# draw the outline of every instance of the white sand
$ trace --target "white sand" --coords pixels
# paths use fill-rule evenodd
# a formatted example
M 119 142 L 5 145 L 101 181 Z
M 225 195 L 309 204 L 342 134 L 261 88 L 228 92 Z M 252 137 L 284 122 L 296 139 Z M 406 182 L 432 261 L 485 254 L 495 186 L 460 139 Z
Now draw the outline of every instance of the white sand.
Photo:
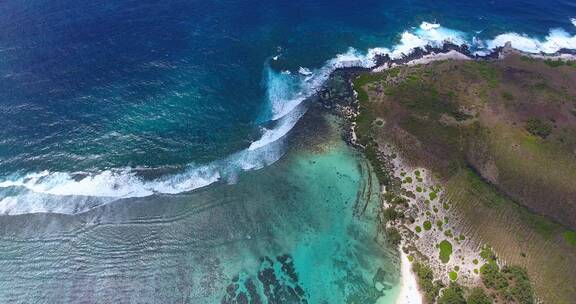
M 418 288 L 416 277 L 411 269 L 411 264 L 407 256 L 400 247 L 401 261 L 401 288 L 397 299 L 395 304 L 423 304 L 422 296 Z

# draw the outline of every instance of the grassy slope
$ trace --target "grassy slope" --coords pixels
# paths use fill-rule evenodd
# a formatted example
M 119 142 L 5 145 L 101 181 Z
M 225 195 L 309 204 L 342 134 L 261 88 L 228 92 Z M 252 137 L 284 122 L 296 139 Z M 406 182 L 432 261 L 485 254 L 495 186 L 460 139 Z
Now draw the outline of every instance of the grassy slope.
M 542 297 L 553 303 L 569 303 L 576 300 L 576 291 L 571 283 L 576 282 L 576 249 L 570 243 L 571 232 L 546 218 L 534 215 L 517 204 L 522 204 L 568 226 L 576 227 L 576 85 L 576 70 L 573 66 L 548 64 L 515 56 L 499 62 L 486 63 L 472 62 L 441 62 L 422 67 L 405 67 L 384 73 L 364 75 L 356 80 L 355 87 L 359 94 L 361 113 L 357 120 L 359 138 L 366 143 L 372 138 L 381 144 L 391 142 L 415 165 L 432 168 L 447 185 L 448 198 L 459 207 L 464 223 L 478 239 L 492 244 L 505 261 L 525 265 L 535 281 L 537 290 Z M 526 122 L 531 119 L 539 119 L 550 128 L 550 134 L 544 138 L 529 133 L 526 129 Z

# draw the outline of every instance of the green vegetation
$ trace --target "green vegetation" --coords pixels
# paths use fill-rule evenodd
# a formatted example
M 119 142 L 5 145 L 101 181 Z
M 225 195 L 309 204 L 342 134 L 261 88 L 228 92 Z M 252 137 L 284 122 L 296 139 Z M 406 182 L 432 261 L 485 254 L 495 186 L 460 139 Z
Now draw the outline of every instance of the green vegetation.
M 377 81 L 379 81 L 383 79 L 383 75 L 379 74 L 371 73 L 365 73 L 357 77 L 353 82 L 354 88 L 357 92 L 358 94 L 358 98 L 360 102 L 367 102 L 369 98 L 368 94 L 363 87 L 367 84 Z
M 418 186 L 416 187 L 416 191 L 420 193 L 421 191 L 422 193 L 422 187 Z
M 484 245 L 482 249 L 481 248 L 480 256 L 487 262 L 493 264 L 496 262 L 496 256 L 492 249 L 489 245 Z
M 430 192 L 429 195 L 430 201 L 432 201 L 436 199 L 437 197 L 437 193 L 435 192 Z
M 478 259 L 474 259 L 473 262 L 474 265 L 478 265 L 479 262 Z
M 476 287 L 478 288 L 473 288 L 467 300 L 467 304 L 491 304 L 494 302 L 485 294 L 484 289 Z
M 401 241 L 402 238 L 399 232 L 396 228 L 392 227 L 391 228 L 387 228 L 386 231 L 387 238 L 389 243 L 393 245 L 399 245 Z
M 458 276 L 457 272 L 455 271 L 451 271 L 450 273 L 449 271 L 449 276 L 450 280 L 455 281 L 457 280 Z
M 390 75 L 392 77 L 397 77 L 399 75 L 400 69 L 399 67 L 395 67 L 388 70 L 388 75 Z
M 487 81 L 489 87 L 491 88 L 495 88 L 499 84 L 499 80 L 500 76 L 498 71 L 492 64 L 491 66 L 488 62 L 484 62 L 482 61 L 480 62 L 474 62 L 470 64 L 471 67 L 486 81 Z
M 505 266 L 501 271 L 496 263 L 486 263 L 481 267 L 480 271 L 483 283 L 486 287 L 497 291 L 500 296 L 508 302 L 514 301 L 521 304 L 531 304 L 535 303 L 534 294 L 527 272 L 524 268 L 517 266 Z
M 563 234 L 564 239 L 569 245 L 576 246 L 576 232 L 574 231 L 565 231 Z
M 444 240 L 438 244 L 439 252 L 440 250 L 439 254 L 440 260 L 444 263 L 448 263 L 450 259 L 450 257 L 452 253 L 452 245 L 449 241 L 445 240 Z
M 416 232 L 419 233 L 422 231 L 421 227 L 420 226 L 416 226 L 415 229 Z
M 390 221 L 395 221 L 395 220 L 404 218 L 404 213 L 400 211 L 398 211 L 393 207 L 389 207 L 391 208 L 387 208 L 383 211 L 383 215 L 385 219 L 385 220 Z
M 501 273 L 499 268 L 497 264 L 493 263 L 485 263 L 480 269 L 481 276 L 484 284 L 488 288 L 499 290 L 505 290 L 508 286 L 508 282 L 505 276 Z
M 466 304 L 467 302 L 464 297 L 464 291 L 459 285 L 455 283 L 451 283 L 449 287 L 445 288 L 442 292 L 442 294 L 438 299 L 437 303 L 440 304 Z
M 440 291 L 444 286 L 441 281 L 434 281 L 434 277 L 433 272 L 429 266 L 420 262 L 414 262 L 412 268 L 418 279 L 418 283 L 420 287 L 424 293 L 424 297 L 428 303 L 433 303 Z
M 568 66 L 576 68 L 576 61 L 575 61 L 554 60 L 548 59 L 544 61 L 544 63 L 551 67 L 555 68 L 563 66 Z
M 413 182 L 413 181 L 412 177 L 409 176 L 404 179 L 404 183 L 408 183 L 409 184 Z
M 436 224 L 439 230 L 442 230 L 443 225 L 443 221 L 442 220 L 438 220 L 437 219 Z
M 552 131 L 552 127 L 547 123 L 537 118 L 531 118 L 526 122 L 526 126 L 525 127 L 528 132 L 536 136 L 538 136 L 542 138 L 545 138 L 550 135 Z
M 368 141 L 366 145 L 364 150 L 364 154 L 368 161 L 372 164 L 373 170 L 378 180 L 381 185 L 389 185 L 391 179 L 388 172 L 385 169 L 384 163 L 379 156 L 378 152 L 378 148 L 376 144 L 372 141 Z
M 523 304 L 530 304 L 535 303 L 534 294 L 532 286 L 527 273 L 525 269 L 519 266 L 505 266 L 502 271 L 506 276 L 509 281 L 511 281 L 511 287 L 510 291 L 513 297 L 518 303 Z
M 428 220 L 426 220 L 423 224 L 423 226 L 424 230 L 428 231 L 431 230 L 432 226 L 431 222 Z

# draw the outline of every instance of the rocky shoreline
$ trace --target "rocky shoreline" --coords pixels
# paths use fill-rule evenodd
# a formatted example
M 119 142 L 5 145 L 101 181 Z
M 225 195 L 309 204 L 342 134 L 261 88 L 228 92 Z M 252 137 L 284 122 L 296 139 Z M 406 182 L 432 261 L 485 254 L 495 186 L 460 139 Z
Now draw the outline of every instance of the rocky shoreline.
M 477 286 L 482 283 L 479 272 L 479 264 L 488 261 L 480 255 L 483 244 L 466 236 L 463 230 L 454 219 L 449 206 L 439 207 L 433 206 L 432 202 L 439 199 L 442 194 L 442 189 L 438 182 L 426 168 L 414 168 L 404 162 L 392 146 L 382 147 L 377 145 L 373 147 L 360 143 L 356 131 L 356 118 L 360 112 L 358 92 L 354 91 L 353 82 L 358 76 L 366 73 L 379 72 L 399 66 L 427 64 L 434 61 L 445 60 L 468 60 L 487 61 L 500 60 L 511 54 L 517 54 L 531 58 L 549 60 L 576 60 L 576 50 L 563 49 L 553 54 L 532 54 L 517 50 L 509 43 L 485 55 L 473 54 L 466 45 L 457 45 L 447 42 L 441 48 L 434 47 L 418 48 L 402 58 L 394 59 L 387 55 L 379 55 L 375 57 L 376 64 L 373 68 L 349 67 L 336 69 L 317 96 L 317 101 L 324 107 L 344 118 L 344 132 L 342 136 L 345 142 L 368 155 L 368 149 L 375 153 L 370 160 L 375 169 L 385 172 L 387 181 L 382 188 L 383 202 L 383 209 L 397 209 L 407 215 L 409 219 L 388 219 L 385 229 L 391 229 L 401 236 L 400 247 L 403 255 L 407 255 L 412 260 L 426 261 L 434 273 L 434 279 L 442 282 L 442 286 L 448 286 L 458 278 L 458 282 L 467 287 Z M 445 246 L 449 246 L 452 259 L 441 262 L 438 256 L 439 249 L 437 245 L 447 238 L 451 239 Z M 395 199 L 392 194 L 399 191 L 404 194 L 402 203 L 391 206 L 390 202 Z M 434 221 L 425 223 L 422 216 L 418 214 L 423 212 L 433 215 Z M 421 189 L 431 189 L 429 193 Z

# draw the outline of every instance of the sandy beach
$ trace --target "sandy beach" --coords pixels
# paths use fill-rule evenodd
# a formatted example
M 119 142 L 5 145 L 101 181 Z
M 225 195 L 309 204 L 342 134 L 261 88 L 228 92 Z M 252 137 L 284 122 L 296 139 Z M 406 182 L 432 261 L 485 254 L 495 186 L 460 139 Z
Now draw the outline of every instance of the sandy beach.
M 422 296 L 418 288 L 415 274 L 411 271 L 411 264 L 406 255 L 400 247 L 401 261 L 401 288 L 397 299 L 395 304 L 422 304 Z

